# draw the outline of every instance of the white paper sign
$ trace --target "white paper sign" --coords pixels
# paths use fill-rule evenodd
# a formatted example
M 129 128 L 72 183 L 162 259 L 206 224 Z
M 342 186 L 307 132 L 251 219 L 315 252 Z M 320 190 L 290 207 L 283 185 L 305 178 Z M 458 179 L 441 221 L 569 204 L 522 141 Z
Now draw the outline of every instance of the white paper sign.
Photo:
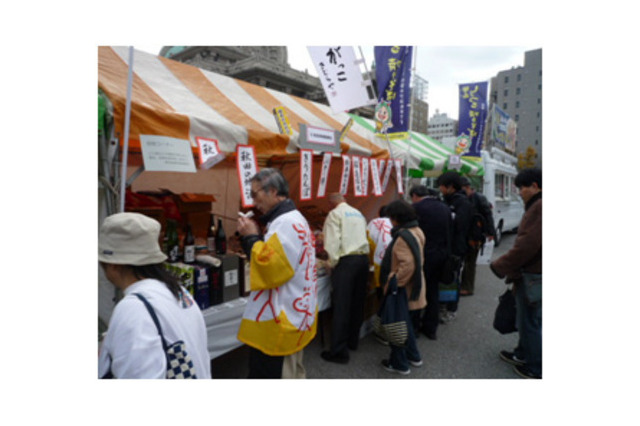
M 224 159 L 225 155 L 220 151 L 217 140 L 200 137 L 196 137 L 196 141 L 198 144 L 199 149 L 200 169 L 209 169 Z
M 365 157 L 361 157 L 362 161 L 362 191 L 364 196 L 368 196 L 369 176 L 369 158 Z
M 253 198 L 251 196 L 251 179 L 258 171 L 257 162 L 254 147 L 249 145 L 237 145 L 236 154 L 237 154 L 236 163 L 243 207 L 245 208 L 254 206 Z
M 374 194 L 376 196 L 381 196 L 382 194 L 380 179 L 380 175 L 378 169 L 378 161 L 375 159 L 371 159 L 371 174 L 373 186 Z
M 382 179 L 383 177 L 383 173 L 385 168 L 386 160 L 382 159 L 380 159 L 379 162 L 379 179 Z
M 312 178 L 313 174 L 312 170 L 313 164 L 313 151 L 306 149 L 300 149 L 300 200 L 310 200 L 312 197 Z
M 396 175 L 398 194 L 403 194 L 404 192 L 403 186 L 402 169 L 402 160 L 399 159 L 395 159 L 395 163 Z
M 340 194 L 345 195 L 348 190 L 348 185 L 350 173 L 350 168 L 351 160 L 348 155 L 342 155 L 343 165 L 340 187 Z
M 387 187 L 392 169 L 393 169 L 393 159 L 389 159 L 386 163 L 387 163 L 387 166 L 385 171 L 384 176 L 382 187 L 382 192 L 386 192 Z
M 318 186 L 317 198 L 322 198 L 326 196 L 326 190 L 331 163 L 332 157 L 332 153 L 324 153 L 321 172 L 320 178 Z
M 370 80 L 364 81 L 362 75 L 359 64 L 361 61 L 356 58 L 353 46 L 314 46 L 307 48 L 318 74 L 328 101 L 334 113 L 344 112 L 362 106 L 375 104 L 376 100 L 371 98 L 366 86 L 370 84 Z
M 140 140 L 145 171 L 158 171 L 181 172 L 195 173 L 196 169 L 190 142 L 189 140 L 153 135 L 140 135 Z
M 352 156 L 353 171 L 354 183 L 354 193 L 356 197 L 363 197 L 362 186 L 362 174 L 360 166 L 360 156 Z

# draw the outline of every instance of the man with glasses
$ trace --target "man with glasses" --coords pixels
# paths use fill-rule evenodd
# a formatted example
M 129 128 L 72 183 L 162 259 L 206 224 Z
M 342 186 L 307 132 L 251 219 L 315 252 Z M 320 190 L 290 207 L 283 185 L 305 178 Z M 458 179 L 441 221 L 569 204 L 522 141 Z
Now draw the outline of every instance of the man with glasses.
M 237 230 L 242 237 L 242 246 L 250 261 L 250 285 L 251 291 L 238 334 L 238 339 L 250 346 L 249 378 L 304 378 L 303 349 L 315 336 L 317 328 L 317 313 L 315 249 L 313 235 L 307 221 L 297 209 L 289 196 L 289 185 L 278 169 L 268 168 L 260 171 L 251 180 L 251 195 L 258 210 L 263 213 L 260 220 L 265 227 L 265 232 L 262 236 L 258 224 L 250 218 L 239 217 Z

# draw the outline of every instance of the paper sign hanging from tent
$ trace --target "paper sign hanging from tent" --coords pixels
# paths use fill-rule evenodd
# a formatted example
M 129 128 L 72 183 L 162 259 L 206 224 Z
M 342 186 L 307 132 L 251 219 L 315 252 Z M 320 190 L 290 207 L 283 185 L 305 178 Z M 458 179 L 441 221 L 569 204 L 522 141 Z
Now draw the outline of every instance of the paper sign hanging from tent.
M 226 156 L 220 151 L 217 139 L 211 139 L 200 137 L 196 137 L 196 141 L 198 145 L 199 149 L 199 164 L 201 169 L 209 169 L 223 160 Z
M 301 149 L 300 152 L 300 200 L 310 200 L 312 197 L 312 178 L 313 174 L 312 170 L 313 162 L 313 150 Z
M 368 196 L 369 176 L 369 158 L 365 157 L 361 157 L 362 161 L 362 191 L 364 196 Z
M 242 199 L 242 204 L 243 208 L 254 207 L 254 202 L 251 193 L 251 179 L 258 171 L 257 160 L 254 147 L 249 145 L 237 145 L 236 154 L 237 154 L 236 161 L 238 176 Z
M 353 46 L 314 46 L 307 48 L 318 74 L 328 101 L 334 113 L 339 113 L 366 105 L 372 105 L 377 102 L 373 97 L 373 91 L 370 80 L 365 81 L 360 66 L 361 60 L 357 59 Z
M 402 194 L 404 193 L 402 177 L 402 160 L 398 159 L 395 159 L 394 161 L 396 172 L 396 178 L 397 184 L 398 194 Z
M 363 197 L 362 186 L 362 174 L 360 166 L 360 156 L 352 156 L 354 189 L 354 193 L 356 197 Z
M 279 130 L 281 134 L 292 135 L 293 133 L 289 119 L 284 108 L 282 107 L 276 107 L 272 109 Z
M 393 169 L 393 159 L 390 158 L 387 162 L 387 164 L 382 185 L 382 192 L 386 192 L 387 187 L 392 169 Z
M 331 163 L 332 157 L 332 153 L 324 153 L 321 172 L 320 178 L 318 186 L 317 198 L 322 198 L 326 196 L 326 190 Z
M 378 169 L 378 161 L 375 159 L 371 159 L 371 174 L 373 186 L 374 194 L 376 196 L 381 196 L 382 194 L 380 179 L 380 175 Z
M 140 140 L 144 166 L 146 171 L 159 171 L 195 173 L 196 169 L 191 148 L 191 144 L 189 140 L 180 139 L 169 137 L 153 135 L 144 135 L 140 134 Z
M 341 177 L 340 190 L 340 194 L 347 195 L 350 171 L 351 158 L 347 155 L 342 155 L 343 165 Z
M 379 162 L 379 179 L 381 180 L 383 177 L 384 170 L 385 168 L 386 160 L 382 159 L 380 159 Z

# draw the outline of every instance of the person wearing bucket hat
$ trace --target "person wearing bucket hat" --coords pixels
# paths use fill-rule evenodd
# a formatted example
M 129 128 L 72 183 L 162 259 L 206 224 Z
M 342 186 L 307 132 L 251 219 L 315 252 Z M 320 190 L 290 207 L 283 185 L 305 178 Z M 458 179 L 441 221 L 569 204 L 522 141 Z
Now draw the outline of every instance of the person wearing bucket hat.
M 170 344 L 181 340 L 192 362 L 197 378 L 204 379 L 211 378 L 206 326 L 202 313 L 187 290 L 166 270 L 163 264 L 167 257 L 161 250 L 158 243 L 161 226 L 159 222 L 142 214 L 125 212 L 112 215 L 106 218 L 100 229 L 98 259 L 107 279 L 124 293 L 124 297 L 118 302 L 113 311 L 106 334 L 99 351 L 99 378 L 165 378 L 167 374 L 167 360 L 159 332 L 150 313 L 137 295 L 142 295 L 153 308 L 160 324 L 165 340 Z

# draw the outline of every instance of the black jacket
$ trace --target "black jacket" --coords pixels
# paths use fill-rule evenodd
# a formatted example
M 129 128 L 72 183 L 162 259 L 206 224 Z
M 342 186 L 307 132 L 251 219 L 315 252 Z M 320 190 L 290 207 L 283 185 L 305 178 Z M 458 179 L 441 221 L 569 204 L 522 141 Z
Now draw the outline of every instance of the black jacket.
M 425 264 L 436 263 L 440 263 L 450 255 L 451 231 L 452 225 L 451 212 L 450 208 L 436 197 L 428 196 L 413 204 L 418 217 L 418 223 L 425 236 Z
M 484 217 L 484 234 L 487 236 L 491 236 L 495 237 L 496 234 L 494 221 L 490 204 L 485 196 L 477 192 L 473 192 L 469 198 L 471 202 L 474 209 Z
M 472 205 L 467 196 L 463 191 L 459 191 L 452 194 L 444 196 L 445 201 L 449 206 L 453 215 L 452 244 L 452 254 L 463 258 L 469 248 L 468 237 L 472 216 Z

